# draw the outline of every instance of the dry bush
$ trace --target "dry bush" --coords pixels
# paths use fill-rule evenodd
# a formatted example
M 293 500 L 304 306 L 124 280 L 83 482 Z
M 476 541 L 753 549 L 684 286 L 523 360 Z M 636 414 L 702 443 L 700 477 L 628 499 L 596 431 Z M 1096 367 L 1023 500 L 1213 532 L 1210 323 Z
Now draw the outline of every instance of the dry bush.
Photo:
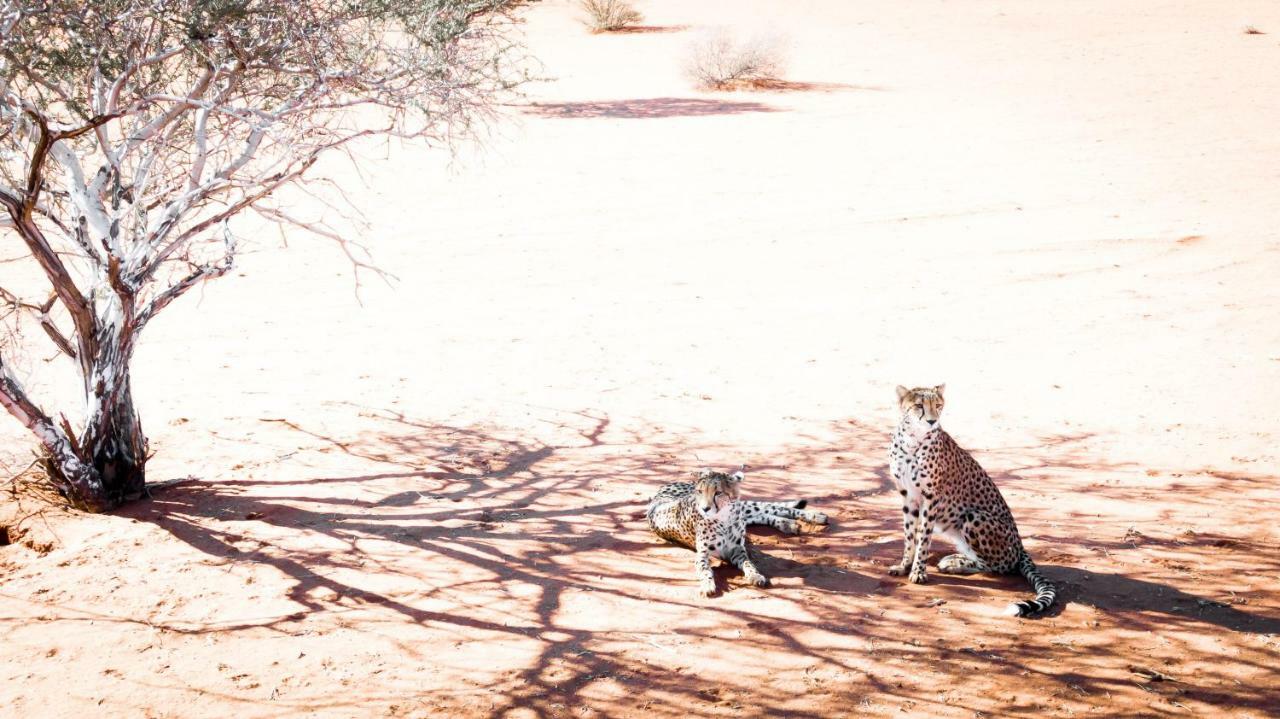
M 643 20 L 643 15 L 630 4 L 624 0 L 580 0 L 579 4 L 585 15 L 584 23 L 595 33 L 604 32 L 617 31 L 636 24 Z
M 783 44 L 780 38 L 773 36 L 756 36 L 741 42 L 728 33 L 721 31 L 701 37 L 691 45 L 685 67 L 687 75 L 699 86 L 711 89 L 728 89 L 776 80 L 783 71 L 784 59 Z

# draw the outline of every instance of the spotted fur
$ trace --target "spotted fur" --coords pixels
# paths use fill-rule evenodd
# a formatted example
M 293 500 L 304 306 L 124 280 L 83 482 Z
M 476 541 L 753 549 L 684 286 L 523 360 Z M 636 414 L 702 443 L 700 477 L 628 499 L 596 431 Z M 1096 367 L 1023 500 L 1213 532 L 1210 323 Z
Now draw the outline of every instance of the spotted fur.
M 1037 593 L 1034 599 L 1010 604 L 1005 614 L 1025 616 L 1047 610 L 1056 599 L 1056 589 L 1041 575 L 1022 544 L 1014 518 L 994 482 L 969 453 L 962 448 L 940 426 L 944 385 L 930 388 L 896 388 L 902 417 L 894 435 L 890 452 L 891 473 L 903 499 L 904 550 L 901 562 L 888 569 L 891 575 L 907 574 L 912 583 L 926 583 L 925 563 L 934 533 L 951 541 L 960 552 L 946 557 L 937 564 L 940 573 L 965 574 L 982 572 L 1022 574 Z
M 739 499 L 739 487 L 744 476 L 741 471 L 730 474 L 705 470 L 700 473 L 696 482 L 678 482 L 665 485 L 650 501 L 646 514 L 651 529 L 660 537 L 695 550 L 695 567 L 700 592 L 707 597 L 715 593 L 715 583 L 710 562 L 712 556 L 740 567 L 747 581 L 756 586 L 768 586 L 769 582 L 752 560 L 752 552 L 745 529 L 752 524 L 773 526 L 781 531 L 794 534 L 800 531 L 796 519 L 823 525 L 828 521 L 823 513 L 805 509 L 806 502 L 764 502 Z

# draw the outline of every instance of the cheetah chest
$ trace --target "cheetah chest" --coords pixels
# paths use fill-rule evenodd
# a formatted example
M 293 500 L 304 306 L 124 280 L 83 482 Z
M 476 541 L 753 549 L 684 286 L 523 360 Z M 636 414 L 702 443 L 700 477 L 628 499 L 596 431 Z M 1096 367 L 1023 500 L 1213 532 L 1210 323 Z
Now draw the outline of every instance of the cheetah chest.
M 891 473 L 897 487 L 903 495 L 905 504 L 911 507 L 919 506 L 921 498 L 921 490 L 918 483 L 918 460 L 915 454 L 901 448 L 895 440 L 895 445 L 891 451 L 892 469 Z
M 744 529 L 740 521 L 740 514 L 737 507 L 733 505 L 728 505 L 711 517 L 705 517 L 699 529 L 705 539 L 709 554 L 720 559 L 725 559 L 730 549 L 742 544 Z

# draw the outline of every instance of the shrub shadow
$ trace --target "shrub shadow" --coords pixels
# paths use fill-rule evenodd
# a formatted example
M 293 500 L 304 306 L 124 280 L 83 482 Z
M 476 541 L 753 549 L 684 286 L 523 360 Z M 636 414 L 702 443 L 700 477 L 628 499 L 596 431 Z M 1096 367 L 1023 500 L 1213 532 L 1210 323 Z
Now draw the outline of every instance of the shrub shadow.
M 697 98 L 658 97 L 651 98 L 604 101 L 593 101 L 550 103 L 535 103 L 523 107 L 524 113 L 544 118 L 563 119 L 585 119 L 602 118 L 625 119 L 656 119 L 680 117 L 705 117 L 710 116 L 781 112 L 780 108 L 758 102 L 717 100 Z

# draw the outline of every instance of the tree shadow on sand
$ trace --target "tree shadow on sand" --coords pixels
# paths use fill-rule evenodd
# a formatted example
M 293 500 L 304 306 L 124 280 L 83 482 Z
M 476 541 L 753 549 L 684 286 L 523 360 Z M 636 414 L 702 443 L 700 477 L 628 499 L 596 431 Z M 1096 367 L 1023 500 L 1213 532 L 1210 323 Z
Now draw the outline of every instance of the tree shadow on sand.
M 185 484 L 162 489 L 152 501 L 129 509 L 132 517 L 160 526 L 185 543 L 220 562 L 268 565 L 289 579 L 287 595 L 300 611 L 251 623 L 219 627 L 220 633 L 266 629 L 287 632 L 304 620 L 314 622 L 345 603 L 399 616 L 401 622 L 525 638 L 553 634 L 531 665 L 488 686 L 501 699 L 490 715 L 500 716 L 517 706 L 549 717 L 587 685 L 605 679 L 642 685 L 645 691 L 684 697 L 690 703 L 715 705 L 682 675 L 654 673 L 650 665 L 591 648 L 607 633 L 577 629 L 557 620 L 567 594 L 591 592 L 631 603 L 643 598 L 602 584 L 597 557 L 621 557 L 654 550 L 657 543 L 637 521 L 645 499 L 589 501 L 598 485 L 639 486 L 648 491 L 685 474 L 660 456 L 683 448 L 651 443 L 648 456 L 603 455 L 598 459 L 582 456 L 608 446 L 599 436 L 609 427 L 609 418 L 582 414 L 590 425 L 570 432 L 567 444 L 532 444 L 492 438 L 472 429 L 421 424 L 394 415 L 387 418 L 398 430 L 373 440 L 332 438 L 289 422 L 293 429 L 362 460 L 400 467 L 361 475 L 310 478 L 297 482 L 247 479 Z M 408 597 L 363 586 L 412 569 L 395 561 L 369 567 L 374 544 L 398 546 L 450 567 L 433 577 L 434 587 Z M 245 520 L 316 537 L 306 549 L 261 542 L 255 551 L 242 549 L 251 532 L 226 527 L 229 520 Z M 505 618 L 476 609 L 475 597 L 496 592 L 523 595 L 533 590 L 521 610 Z M 662 575 L 610 563 L 610 580 L 648 585 L 667 581 Z M 449 613 L 422 608 L 423 599 L 467 593 L 471 600 Z M 660 648 L 668 638 L 666 632 L 639 625 L 626 632 Z M 784 652 L 808 651 L 802 643 L 778 639 Z M 696 610 L 706 609 L 690 595 L 672 602 Z M 420 485 L 412 490 L 382 491 L 407 482 Z M 768 693 L 753 692 L 753 700 L 769 705 Z M 696 641 L 697 634 L 683 633 L 680 641 Z M 465 701 L 445 694 L 437 702 Z M 340 486 L 343 492 L 325 492 L 323 488 Z M 565 463 L 564 453 L 579 457 Z
M 787 93 L 818 93 L 823 94 L 848 91 L 881 92 L 889 89 L 881 86 L 863 85 L 829 82 L 800 81 L 775 78 L 752 78 L 724 83 L 715 89 L 733 91 L 737 90 L 748 91 Z
M 396 626 L 404 652 L 420 657 L 418 645 L 465 632 L 475 642 L 531 642 L 534 650 L 514 665 L 475 675 L 485 701 L 478 705 L 474 688 L 429 687 L 418 709 L 502 718 L 518 709 L 537 717 L 561 716 L 569 707 L 587 707 L 605 715 L 716 716 L 737 705 L 758 713 L 806 717 L 829 716 L 804 698 L 820 692 L 829 706 L 893 707 L 940 716 L 972 716 L 975 711 L 1039 715 L 1051 707 L 1088 710 L 1106 693 L 1146 696 L 1129 678 L 1097 667 L 1128 663 L 1118 647 L 1090 646 L 1091 666 L 1053 644 L 1054 621 L 994 624 L 984 629 L 987 645 L 934 639 L 938 617 L 919 590 L 882 573 L 900 549 L 891 483 L 880 467 L 887 433 L 854 421 L 834 422 L 788 446 L 755 455 L 746 495 L 785 499 L 810 477 L 825 478 L 813 504 L 835 518 L 832 528 L 793 537 L 762 529 L 751 532 L 774 588 L 748 588 L 736 570 L 716 570 L 723 596 L 704 601 L 694 596 L 691 551 L 656 540 L 643 524 L 643 505 L 657 487 L 698 466 L 696 456 L 733 456 L 732 448 L 712 446 L 645 426 L 620 427 L 600 412 L 561 413 L 547 438 L 535 441 L 486 428 L 437 425 L 381 411 L 368 414 L 374 429 L 352 438 L 289 422 L 289 431 L 367 471 L 292 479 L 251 477 L 171 486 L 127 513 L 161 527 L 216 563 L 249 564 L 278 572 L 295 612 L 217 628 L 216 632 L 293 632 L 301 625 Z M 1148 633 L 1162 628 L 1256 634 L 1276 631 L 1276 622 L 1160 583 L 1049 563 L 1045 574 L 1064 587 L 1064 604 L 1094 608 L 1127 633 Z M 1011 602 L 1026 593 L 1025 582 L 1009 578 L 948 576 L 930 575 L 952 607 L 1006 594 Z M 1022 701 L 965 691 L 938 694 L 937 684 L 964 684 L 975 671 L 1021 672 Z M 1271 700 L 1259 686 L 1196 694 L 1200 702 L 1262 709 Z M 1042 463 L 1096 473 L 1078 439 L 1065 438 Z M 736 655 L 746 668 L 781 658 L 804 671 L 724 672 L 699 663 Z M 1230 659 L 1233 672 L 1265 669 L 1265 650 L 1248 647 Z M 406 699 L 372 687 L 339 701 L 338 707 Z M 587 600 L 603 608 L 583 621 L 573 610 Z M 1109 716 L 1145 716 L 1112 704 Z M 1140 599 L 1155 594 L 1165 602 L 1158 608 Z

